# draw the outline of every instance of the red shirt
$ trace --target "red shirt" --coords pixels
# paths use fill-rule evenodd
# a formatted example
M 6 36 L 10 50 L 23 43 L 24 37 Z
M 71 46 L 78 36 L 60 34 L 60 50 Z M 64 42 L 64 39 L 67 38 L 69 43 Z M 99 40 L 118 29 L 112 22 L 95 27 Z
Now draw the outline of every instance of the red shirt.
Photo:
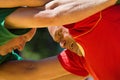
M 75 74 L 82 76 L 87 76 L 89 72 L 93 76 L 95 80 L 120 80 L 120 5 L 116 5 L 109 8 L 90 17 L 84 20 L 73 24 L 68 25 L 64 26 L 67 27 L 74 38 L 83 48 L 85 52 L 85 57 L 81 57 L 77 55 L 73 55 L 75 53 L 69 52 L 62 52 L 58 57 L 64 68 L 69 71 Z M 77 58 L 73 58 L 76 57 L 77 56 Z M 69 54 L 71 55 L 68 55 Z M 67 60 L 64 60 L 65 59 Z

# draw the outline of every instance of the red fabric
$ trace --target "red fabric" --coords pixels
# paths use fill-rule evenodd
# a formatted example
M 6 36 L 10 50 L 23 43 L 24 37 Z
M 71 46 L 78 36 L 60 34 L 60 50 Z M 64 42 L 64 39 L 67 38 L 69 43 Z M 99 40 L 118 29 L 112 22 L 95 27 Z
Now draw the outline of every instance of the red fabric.
M 113 6 L 105 10 L 100 13 L 98 13 L 84 20 L 74 24 L 65 26 L 65 27 L 69 28 L 71 34 L 75 39 L 84 49 L 85 53 L 85 58 L 84 56 L 85 62 L 84 64 L 82 61 L 81 65 L 84 65 L 84 67 L 87 67 L 87 71 L 94 76 L 95 80 L 120 80 L 120 48 L 119 50 L 120 46 L 120 5 L 115 5 L 117 6 Z M 72 56 L 67 57 L 68 60 L 73 62 L 76 63 L 76 61 L 79 59 L 73 61 L 71 58 L 75 57 L 71 55 Z M 78 65 L 78 64 L 74 64 L 74 66 L 70 67 L 72 66 L 62 65 L 65 67 L 69 68 L 69 70 L 73 68 L 73 67 Z M 100 15 L 102 15 L 102 18 L 100 19 Z M 60 60 L 61 62 L 63 61 L 64 63 L 64 60 Z M 64 55 L 64 58 L 60 58 L 63 59 L 66 57 Z M 80 59 L 81 61 L 81 57 L 79 57 Z M 98 22 L 99 19 L 100 21 Z M 94 28 L 92 27 L 95 26 Z M 84 69 L 83 67 L 81 68 Z M 74 72 L 76 71 L 71 71 Z M 97 22 L 97 26 L 96 24 Z M 75 68 L 77 68 L 76 66 Z M 84 34 L 85 33 L 87 34 Z
M 64 50 L 64 52 L 63 50 L 59 56 L 58 54 L 58 58 L 61 63 L 66 70 L 68 70 L 68 71 L 73 73 L 74 74 L 83 76 L 87 76 L 88 74 L 87 70 L 86 72 L 84 65 L 82 64 L 85 63 L 84 60 L 84 58 L 79 56 L 76 54 L 68 50 Z M 76 66 L 76 64 L 77 64 L 77 65 Z

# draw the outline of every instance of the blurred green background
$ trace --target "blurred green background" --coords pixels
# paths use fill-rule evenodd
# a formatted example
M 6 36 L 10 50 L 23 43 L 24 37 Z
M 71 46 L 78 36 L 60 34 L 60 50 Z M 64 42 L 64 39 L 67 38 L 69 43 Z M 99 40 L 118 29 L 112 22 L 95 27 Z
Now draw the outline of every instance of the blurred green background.
M 38 60 L 44 58 L 56 55 L 60 53 L 63 49 L 60 47 L 58 43 L 54 42 L 50 35 L 48 31 L 48 29 L 44 28 L 39 28 L 41 29 L 37 29 L 37 31 L 35 35 L 31 41 L 27 43 L 23 51 L 22 52 L 22 56 L 26 59 L 34 60 Z

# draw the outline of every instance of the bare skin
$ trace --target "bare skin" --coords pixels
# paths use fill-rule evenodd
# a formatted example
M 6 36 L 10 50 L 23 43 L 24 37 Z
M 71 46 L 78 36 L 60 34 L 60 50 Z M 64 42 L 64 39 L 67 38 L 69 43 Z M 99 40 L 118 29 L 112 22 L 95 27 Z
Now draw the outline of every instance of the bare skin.
M 20 51 L 23 49 L 26 43 L 26 42 L 30 41 L 33 37 L 36 31 L 36 29 L 34 28 L 30 30 L 30 31 L 25 34 L 12 39 L 6 43 L 4 45 L 0 46 L 0 55 L 5 55 L 9 53 L 14 49 L 18 49 Z
M 24 47 L 26 42 L 30 41 L 34 35 L 36 31 L 36 29 L 32 29 L 32 30 L 25 34 L 15 38 L 9 41 L 5 44 L 1 46 L 0 47 L 0 55 L 6 55 L 6 54 L 11 52 L 13 49 L 17 49 L 21 51 Z M 30 6 L 28 7 L 42 6 L 46 3 L 52 0 L 43 0 L 45 1 L 41 0 L 20 0 L 22 1 L 16 0 L 0 0 L 0 8 L 6 8 L 19 7 Z M 9 27 L 11 27 L 10 25 Z M 15 43 L 17 44 L 14 44 Z
M 63 68 L 60 64 L 57 58 L 57 56 L 55 56 L 53 57 L 48 58 L 38 61 L 26 61 L 28 60 L 22 61 L 13 61 L 5 63 L 0 65 L 0 80 L 75 80 L 76 77 L 76 80 L 84 80 L 85 78 L 86 77 L 82 77 L 74 75 L 70 73 L 64 69 Z M 66 75 L 66 79 L 65 77 Z
M 40 1 L 41 3 L 43 3 L 38 6 L 42 6 L 41 5 L 46 3 L 45 8 L 41 7 L 31 8 L 22 8 L 18 9 L 6 18 L 6 22 L 4 22 L 8 25 L 12 25 L 11 26 L 7 28 L 34 28 L 38 27 L 55 26 L 59 26 L 72 23 L 83 20 L 84 19 L 91 15 L 95 14 L 95 13 L 104 9 L 115 4 L 117 0 L 75 0 L 77 1 L 69 0 L 54 0 L 48 3 L 47 2 L 51 0 L 45 0 L 44 2 Z M 11 7 L 11 4 L 13 7 L 22 6 L 30 6 L 28 1 L 26 0 L 22 0 L 25 4 L 18 3 L 18 0 L 12 1 L 8 0 L 8 4 L 7 1 L 1 0 L 0 3 L 2 8 L 2 4 L 6 2 L 6 7 Z M 37 6 L 37 1 L 39 0 L 34 0 Z M 18 25 L 19 23 L 19 27 Z M 25 21 L 22 21 L 23 20 Z
M 6 63 L 0 65 L 0 80 L 9 80 L 7 79 L 12 80 L 35 80 L 33 79 L 40 80 L 68 80 L 66 79 L 71 80 L 75 80 L 73 79 L 80 80 L 84 80 L 87 76 L 85 77 L 74 75 L 70 73 L 64 69 L 63 68 L 60 64 L 57 58 L 57 56 L 53 56 L 55 57 L 51 57 L 38 61 L 31 61 L 27 60 L 19 61 L 10 61 Z M 69 38 L 70 37 L 72 37 L 68 34 L 70 33 L 66 31 L 68 31 L 67 29 L 63 31 L 60 31 L 62 35 L 64 35 L 62 34 L 67 35 L 63 37 L 67 37 L 66 39 L 69 39 L 67 40 L 71 39 L 70 41 L 74 41 L 73 39 Z M 55 38 L 56 41 L 60 41 L 59 39 L 61 38 L 57 39 Z M 64 46 L 64 43 L 62 43 L 60 44 Z M 58 27 L 58 31 L 59 29 L 61 27 Z M 75 43 L 74 46 L 75 47 L 76 47 Z M 27 39 L 29 40 L 31 38 Z M 70 44 L 66 45 L 67 46 Z M 57 34 L 56 36 L 58 36 Z M 29 37 L 31 36 L 27 36 Z M 72 45 L 71 47 L 73 47 Z M 6 76 L 7 74 L 7 78 Z M 64 34 L 65 33 L 67 34 Z
M 80 55 L 78 56 L 83 56 L 83 55 L 80 49 L 75 41 L 70 34 L 68 29 L 64 27 L 60 26 L 62 27 L 59 26 L 55 26 L 57 27 L 48 27 L 49 32 L 52 37 L 54 40 L 55 41 L 59 43 L 62 48 L 65 48 L 71 50 L 71 51 L 76 53 Z
M 18 7 L 22 7 L 26 6 L 31 7 L 42 6 L 46 3 L 52 0 L 0 0 L 0 8 L 7 8 Z
M 14 26 L 10 28 L 29 28 L 38 27 L 55 26 L 61 26 L 61 25 L 73 23 L 84 19 L 96 13 L 97 12 L 102 10 L 110 6 L 114 5 L 117 0 L 76 0 L 74 4 L 73 0 L 54 0 L 50 3 L 46 4 L 45 10 L 41 11 L 40 12 L 41 8 L 37 7 L 38 8 L 21 8 L 16 11 L 6 18 L 6 22 L 7 24 Z M 33 79 L 40 80 L 54 80 L 54 79 L 58 80 L 58 77 L 62 79 L 62 80 L 66 80 L 64 77 L 66 75 L 72 75 L 63 69 L 58 60 L 56 56 L 54 57 L 48 58 L 44 60 L 36 62 L 32 61 L 25 61 L 17 62 L 19 61 L 8 62 L 0 66 L 0 80 L 22 80 L 35 80 Z M 75 80 L 75 77 L 74 77 L 70 79 L 73 80 Z M 16 6 L 15 2 L 12 7 Z M 80 79 L 85 79 L 82 77 L 80 77 Z M 11 21 L 16 21 L 15 23 Z M 3 0 L 1 1 L 5 1 L 5 2 L 7 1 Z M 22 21 L 24 18 L 24 22 Z M 10 1 L 14 2 L 13 0 Z M 10 7 L 12 6 L 7 6 Z M 68 20 L 65 19 L 67 18 Z M 21 79 L 18 78 L 20 77 Z M 67 3 L 68 1 L 68 5 Z M 20 6 L 19 4 L 18 6 Z M 21 6 L 23 6 L 22 4 Z M 14 72 L 14 76 L 13 74 Z M 27 78 L 26 76 L 27 74 Z M 48 76 L 49 75 L 51 76 Z M 63 76 L 63 79 L 62 78 Z
M 30 28 L 37 27 L 41 28 L 39 27 L 54 26 L 59 26 L 67 24 L 74 23 L 78 21 L 80 21 L 98 12 L 115 4 L 117 0 L 74 0 L 76 1 L 70 0 L 55 0 L 51 1 L 52 2 L 46 4 L 45 6 L 45 10 L 42 9 L 38 7 L 36 8 L 20 8 L 18 9 L 6 18 L 6 23 L 10 25 L 12 25 L 11 29 L 12 28 Z M 24 22 L 20 20 L 23 20 L 24 18 Z M 18 25 L 19 23 L 19 27 Z M 17 22 L 14 22 L 15 21 Z

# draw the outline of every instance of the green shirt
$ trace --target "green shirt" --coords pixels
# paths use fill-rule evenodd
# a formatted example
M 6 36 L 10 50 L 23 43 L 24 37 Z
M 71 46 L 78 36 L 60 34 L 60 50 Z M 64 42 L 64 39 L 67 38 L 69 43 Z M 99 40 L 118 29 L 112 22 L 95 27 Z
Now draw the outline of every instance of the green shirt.
M 13 34 L 7 30 L 4 26 L 4 21 L 5 17 L 9 15 L 9 14 L 15 10 L 16 10 L 16 8 L 6 9 L 2 9 L 4 8 L 0 9 L 0 46 L 4 44 L 11 39 L 17 37 L 17 35 Z
M 11 9 L 4 8 L 0 8 L 0 46 L 4 45 L 5 43 L 14 38 L 18 36 L 19 35 L 14 34 L 10 32 L 9 33 L 9 29 L 8 31 L 4 26 L 4 23 L 5 17 L 9 15 L 9 14 L 17 9 L 18 8 L 9 8 Z M 22 60 L 22 59 L 18 54 L 14 52 L 14 51 L 13 49 L 12 53 L 10 53 L 4 56 L 0 56 L 0 64 L 6 61 L 13 60 Z

